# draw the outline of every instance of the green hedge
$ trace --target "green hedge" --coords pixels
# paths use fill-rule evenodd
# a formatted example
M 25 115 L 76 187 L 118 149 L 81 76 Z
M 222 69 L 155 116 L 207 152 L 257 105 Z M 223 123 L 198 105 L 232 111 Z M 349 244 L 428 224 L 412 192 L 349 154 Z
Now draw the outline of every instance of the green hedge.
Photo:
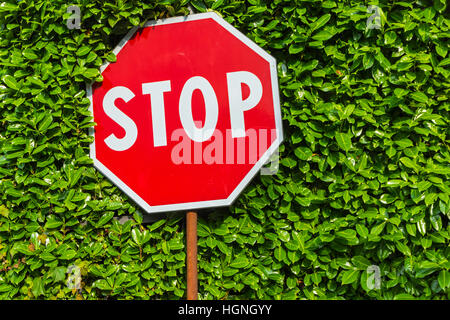
M 275 176 L 258 176 L 232 206 L 201 214 L 199 225 L 199 290 L 201 299 L 400 299 L 409 298 L 448 299 L 450 285 L 449 238 L 450 195 L 449 104 L 449 26 L 445 0 L 395 1 L 354 1 L 250 0 L 246 1 L 216 0 L 103 1 L 73 0 L 81 8 L 81 29 L 67 28 L 67 0 L 6 0 L 0 7 L 0 299 L 177 299 L 185 297 L 185 256 L 183 214 L 173 213 L 151 223 L 144 223 L 138 207 L 94 169 L 88 155 L 89 142 L 88 128 L 93 126 L 85 91 L 85 82 L 102 80 L 98 70 L 103 61 L 115 61 L 111 50 L 131 27 L 158 18 L 214 10 L 274 56 L 278 62 L 285 140 L 280 150 L 280 169 Z M 78 270 L 82 281 L 78 290 L 75 284 Z M 380 270 L 380 289 L 373 277 Z

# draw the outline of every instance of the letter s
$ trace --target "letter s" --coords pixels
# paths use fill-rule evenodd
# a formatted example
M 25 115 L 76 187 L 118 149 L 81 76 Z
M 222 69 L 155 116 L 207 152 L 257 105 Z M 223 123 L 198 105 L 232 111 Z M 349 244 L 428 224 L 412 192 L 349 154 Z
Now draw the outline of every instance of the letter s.
M 130 148 L 136 141 L 138 133 L 137 127 L 133 120 L 129 118 L 126 114 L 116 107 L 114 103 L 116 99 L 120 98 L 127 102 L 131 100 L 135 96 L 131 90 L 122 86 L 118 86 L 109 90 L 105 95 L 103 101 L 103 108 L 105 113 L 125 130 L 125 136 L 119 139 L 113 134 L 110 135 L 104 140 L 108 147 L 115 151 L 124 151 Z

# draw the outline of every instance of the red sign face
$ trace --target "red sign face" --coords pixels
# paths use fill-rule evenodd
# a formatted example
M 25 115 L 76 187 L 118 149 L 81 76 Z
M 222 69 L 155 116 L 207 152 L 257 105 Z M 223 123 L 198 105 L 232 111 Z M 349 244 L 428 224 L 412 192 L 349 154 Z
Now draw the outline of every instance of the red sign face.
M 91 155 L 97 168 L 143 208 L 148 212 L 170 211 L 230 205 L 282 142 L 281 120 L 275 59 L 213 12 L 151 22 L 141 29 L 134 29 L 125 37 L 114 51 L 117 57 L 117 62 L 104 65 L 101 69 L 104 81 L 87 87 L 95 122 L 94 141 L 91 146 Z

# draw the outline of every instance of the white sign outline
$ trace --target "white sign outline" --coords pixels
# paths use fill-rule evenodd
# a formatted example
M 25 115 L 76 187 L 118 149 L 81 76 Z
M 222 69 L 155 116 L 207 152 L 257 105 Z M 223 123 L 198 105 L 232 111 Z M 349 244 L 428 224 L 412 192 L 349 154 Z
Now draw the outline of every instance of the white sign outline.
M 226 199 L 222 199 L 162 205 L 151 206 L 96 158 L 94 129 L 93 127 L 89 127 L 89 134 L 94 137 L 94 141 L 90 145 L 90 156 L 93 160 L 94 166 L 99 171 L 148 213 L 152 213 L 196 209 L 227 206 L 231 205 L 250 182 L 257 173 L 270 158 L 273 153 L 277 150 L 283 140 L 282 122 L 280 105 L 276 59 L 269 54 L 238 30 L 217 14 L 213 12 L 202 13 L 156 20 L 150 21 L 145 24 L 143 28 L 147 27 L 205 19 L 212 19 L 233 35 L 268 62 L 270 66 L 272 92 L 274 109 L 275 122 L 277 137 L 271 145 L 245 176 L 233 191 Z M 133 27 L 114 49 L 113 52 L 116 56 L 128 41 L 135 34 L 139 27 Z M 92 83 L 86 84 L 87 96 L 90 101 L 89 110 L 93 116 Z M 110 62 L 107 62 L 100 67 L 100 74 L 107 68 Z

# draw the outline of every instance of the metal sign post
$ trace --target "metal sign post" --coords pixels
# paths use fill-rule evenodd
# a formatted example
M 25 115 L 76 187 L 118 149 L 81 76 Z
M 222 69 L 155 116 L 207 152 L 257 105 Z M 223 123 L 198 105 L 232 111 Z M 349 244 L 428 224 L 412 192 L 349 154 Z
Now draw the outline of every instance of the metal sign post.
M 187 300 L 198 300 L 198 285 L 197 256 L 197 213 L 192 211 L 186 212 L 186 244 L 187 256 L 186 260 L 187 268 Z

